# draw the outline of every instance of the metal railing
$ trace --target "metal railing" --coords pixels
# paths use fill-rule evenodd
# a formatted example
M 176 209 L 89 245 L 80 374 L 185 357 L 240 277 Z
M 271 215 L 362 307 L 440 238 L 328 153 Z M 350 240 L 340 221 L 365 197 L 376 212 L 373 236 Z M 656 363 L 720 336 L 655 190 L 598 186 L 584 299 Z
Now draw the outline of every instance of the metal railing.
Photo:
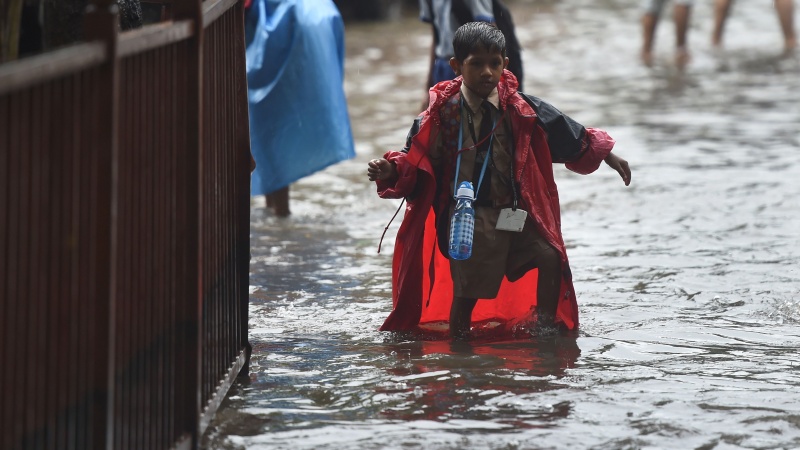
M 249 255 L 249 183 L 250 163 L 242 3 L 234 0 L 173 0 L 170 6 L 172 20 L 119 34 L 113 0 L 94 0 L 85 18 L 86 42 L 0 66 L 0 399 L 0 449 L 136 449 L 195 448 L 235 377 L 246 370 Z

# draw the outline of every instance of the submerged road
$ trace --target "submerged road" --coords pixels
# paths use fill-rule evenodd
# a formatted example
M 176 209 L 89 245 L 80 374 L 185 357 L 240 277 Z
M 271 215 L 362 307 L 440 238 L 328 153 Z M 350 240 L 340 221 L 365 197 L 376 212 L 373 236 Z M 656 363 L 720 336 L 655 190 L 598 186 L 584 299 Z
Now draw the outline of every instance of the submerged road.
M 399 202 L 379 199 L 365 175 L 367 161 L 401 145 L 422 98 L 431 31 L 412 16 L 390 23 L 348 23 L 346 85 L 358 156 L 292 185 L 292 217 L 280 220 L 263 209 L 263 198 L 254 198 L 252 218 L 251 308 L 250 335 L 254 348 L 249 381 L 235 385 L 202 443 L 206 449 L 800 449 L 800 172 L 800 55 L 781 56 L 782 41 L 771 2 L 738 2 L 729 21 L 724 52 L 711 49 L 711 2 L 698 2 L 689 39 L 693 60 L 683 73 L 672 65 L 673 26 L 667 15 L 660 25 L 654 68 L 643 67 L 638 60 L 640 38 L 638 2 L 604 0 L 510 1 L 525 51 L 526 91 L 546 99 L 585 125 L 607 129 L 618 141 L 616 151 L 630 162 L 634 180 L 627 189 L 607 166 L 586 177 L 556 168 L 562 203 L 563 230 L 575 279 L 582 324 L 579 337 L 538 339 L 453 348 L 446 342 L 406 341 L 375 331 L 391 309 L 391 255 L 399 218 L 390 226 L 380 255 L 377 242 Z

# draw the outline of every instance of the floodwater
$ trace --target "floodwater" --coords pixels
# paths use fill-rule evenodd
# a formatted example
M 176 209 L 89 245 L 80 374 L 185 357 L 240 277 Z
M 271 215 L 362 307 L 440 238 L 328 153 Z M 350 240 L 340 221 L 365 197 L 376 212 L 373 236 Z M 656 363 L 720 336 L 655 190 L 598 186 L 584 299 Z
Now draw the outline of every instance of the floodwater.
M 770 1 L 738 2 L 728 24 L 725 52 L 711 50 L 711 2 L 697 2 L 690 39 L 694 59 L 683 73 L 672 66 L 673 27 L 667 13 L 658 32 L 655 68 L 642 67 L 637 57 L 640 40 L 638 0 L 510 1 L 525 50 L 526 90 L 551 102 L 583 124 L 607 129 L 618 141 L 616 152 L 631 162 L 633 181 L 627 188 L 607 165 L 587 177 L 555 168 L 562 200 L 563 230 L 571 260 L 582 322 L 578 338 L 555 337 L 457 347 L 447 342 L 410 341 L 375 331 L 391 309 L 391 255 L 399 217 L 389 226 L 380 255 L 377 244 L 399 201 L 379 199 L 366 177 L 366 161 L 401 145 L 422 98 L 431 31 L 412 15 L 398 22 L 347 24 L 347 86 L 358 156 L 292 185 L 292 217 L 281 220 L 264 211 L 262 197 L 253 200 L 250 339 L 254 347 L 249 380 L 235 384 L 202 443 L 206 449 L 800 449 L 800 102 L 800 54 L 783 58 L 780 33 Z

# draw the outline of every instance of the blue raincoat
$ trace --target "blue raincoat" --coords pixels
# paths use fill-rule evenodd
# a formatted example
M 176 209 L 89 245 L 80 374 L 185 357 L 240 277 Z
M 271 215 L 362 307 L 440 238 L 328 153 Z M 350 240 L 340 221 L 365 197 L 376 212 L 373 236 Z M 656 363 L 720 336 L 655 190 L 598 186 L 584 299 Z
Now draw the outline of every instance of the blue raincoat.
M 356 156 L 343 86 L 344 68 L 344 25 L 339 11 L 331 0 L 254 0 L 246 13 L 245 32 L 251 150 L 257 165 L 252 175 L 251 195 L 264 195 L 285 187 L 297 180 L 339 162 Z

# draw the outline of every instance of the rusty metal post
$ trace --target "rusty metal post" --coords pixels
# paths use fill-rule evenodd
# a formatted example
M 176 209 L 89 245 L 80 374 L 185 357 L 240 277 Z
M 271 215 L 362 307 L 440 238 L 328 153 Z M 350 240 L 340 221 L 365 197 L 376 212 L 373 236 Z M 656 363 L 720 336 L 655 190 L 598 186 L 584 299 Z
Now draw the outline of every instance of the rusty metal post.
M 114 414 L 115 308 L 115 283 L 116 225 L 116 180 L 118 153 L 118 107 L 119 75 L 117 53 L 117 36 L 119 28 L 118 6 L 114 0 L 92 0 L 88 4 L 84 21 L 84 33 L 87 41 L 100 41 L 106 43 L 107 61 L 102 65 L 95 90 L 100 100 L 100 112 L 97 116 L 98 123 L 94 124 L 95 141 L 102 150 L 98 152 L 98 181 L 96 218 L 106 223 L 97 224 L 98 235 L 93 236 L 97 243 L 94 257 L 97 262 L 98 274 L 95 282 L 99 300 L 95 310 L 95 316 L 90 318 L 95 327 L 97 359 L 93 376 L 96 383 L 92 397 L 96 413 L 90 428 L 96 448 L 112 449 L 114 440 Z
M 186 338 L 185 383 L 179 397 L 184 406 L 181 419 L 185 430 L 191 431 L 191 448 L 197 448 L 200 440 L 199 427 L 199 417 L 203 408 L 201 391 L 202 375 L 203 330 L 202 325 L 203 321 L 202 234 L 202 159 L 203 152 L 202 137 L 202 89 L 203 11 L 202 0 L 175 0 L 172 4 L 172 17 L 174 21 L 189 20 L 193 21 L 193 34 L 188 43 L 188 60 L 187 67 L 178 70 L 185 70 L 188 95 L 183 101 L 183 109 L 186 113 L 186 153 L 184 157 L 187 173 L 183 186 L 185 209 L 185 232 L 183 244 L 185 252 L 183 287 L 185 286 L 184 297 L 178 304 L 178 319 L 185 328 Z
M 238 1 L 235 7 L 236 54 L 243 60 L 236 67 L 237 77 L 240 81 L 236 94 L 237 116 L 238 117 L 236 134 L 237 140 L 237 148 L 242 150 L 237 152 L 237 198 L 236 202 L 237 218 L 237 243 L 238 247 L 237 275 L 240 281 L 239 301 L 241 302 L 240 331 L 241 341 L 245 346 L 247 351 L 245 364 L 239 375 L 245 378 L 249 377 L 249 365 L 252 349 L 249 340 L 248 324 L 249 320 L 250 227 L 250 207 L 251 169 L 252 155 L 250 149 L 249 115 L 246 68 L 244 62 L 246 47 L 245 38 L 244 1 Z

